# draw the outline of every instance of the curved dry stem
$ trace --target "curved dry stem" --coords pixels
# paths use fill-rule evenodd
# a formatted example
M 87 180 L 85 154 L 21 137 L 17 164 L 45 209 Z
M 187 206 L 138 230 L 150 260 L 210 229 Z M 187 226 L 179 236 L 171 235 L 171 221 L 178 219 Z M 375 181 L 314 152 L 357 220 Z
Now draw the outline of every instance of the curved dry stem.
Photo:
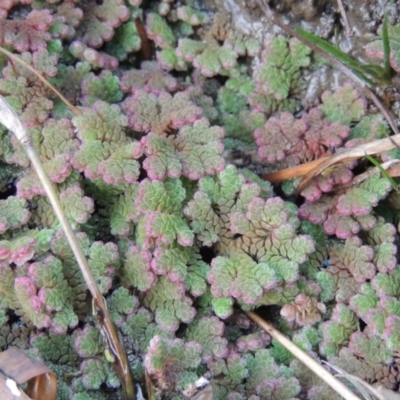
M 37 76 L 38 79 L 42 82 L 60 98 L 71 110 L 75 115 L 81 115 L 81 111 L 69 102 L 60 92 L 37 71 L 18 56 L 12 53 L 0 46 L 0 51 L 14 61 L 20 64 Z
M 96 308 L 96 316 L 107 340 L 108 347 L 115 359 L 114 364 L 122 383 L 126 399 L 131 400 L 135 400 L 134 382 L 124 348 L 121 344 L 116 328 L 109 314 L 103 297 L 99 290 L 86 259 L 60 203 L 56 190 L 47 175 L 44 169 L 37 152 L 32 142 L 30 134 L 19 118 L 19 117 L 2 96 L 0 96 L 0 122 L 4 124 L 7 129 L 14 133 L 17 138 L 24 148 L 45 190 L 54 211 L 62 227 L 83 275 L 86 284 L 94 300 Z
M 400 145 L 400 135 L 396 135 L 389 138 L 381 139 L 349 149 L 344 149 L 329 157 L 310 171 L 308 173 L 304 178 L 297 189 L 297 193 L 301 193 L 312 180 L 326 169 L 336 164 L 358 159 L 365 156 L 365 154 L 370 155 L 381 153 L 389 150 Z
M 297 32 L 286 25 L 277 17 L 273 14 L 265 0 L 259 0 L 259 4 L 264 13 L 271 21 L 282 29 L 285 33 L 294 37 L 309 47 L 316 53 L 319 54 L 327 60 L 350 79 L 359 87 L 364 90 L 366 95 L 377 107 L 389 124 L 396 136 L 391 136 L 387 139 L 392 143 L 392 147 L 399 147 L 399 142 L 393 139 L 400 134 L 395 121 L 391 113 L 385 108 L 380 100 L 373 90 L 367 86 L 365 82 L 360 78 L 349 68 L 334 57 L 313 43 L 297 33 Z M 300 193 L 311 181 L 315 177 L 322 172 L 326 168 L 332 164 L 329 160 L 335 160 L 336 154 L 318 165 L 318 166 L 311 170 L 301 183 L 297 193 Z M 363 155 L 351 158 L 349 159 L 361 158 Z M 302 176 L 300 175 L 293 175 L 290 177 Z M 334 161 L 333 163 L 339 162 L 344 160 Z M 274 175 L 272 179 L 277 179 Z M 377 154 L 375 153 L 366 153 L 369 154 Z M 265 179 L 269 179 L 268 175 Z
M 247 316 L 274 339 L 276 340 L 290 352 L 301 362 L 339 394 L 347 400 L 362 400 L 357 396 L 348 388 L 331 374 L 317 362 L 303 351 L 271 325 L 256 314 L 256 313 L 249 311 L 244 311 Z
M 317 176 L 323 172 L 326 169 L 340 163 L 344 163 L 364 157 L 366 155 L 372 155 L 381 153 L 392 149 L 400 145 L 400 134 L 392 136 L 389 138 L 381 139 L 349 149 L 344 149 L 340 150 L 332 156 L 324 157 L 314 161 L 294 167 L 288 168 L 272 173 L 263 175 L 262 178 L 273 183 L 277 183 L 286 180 L 306 175 L 299 187 L 297 191 L 299 193 Z M 399 176 L 399 171 L 398 166 L 390 164 L 384 166 L 388 171 L 391 176 Z
M 319 166 L 320 164 L 329 159 L 329 156 L 325 157 L 322 157 L 316 160 L 303 164 L 292 167 L 287 168 L 274 172 L 261 175 L 262 179 L 267 180 L 272 183 L 278 183 L 287 180 L 303 176 L 310 172 L 313 169 Z
M 342 0 L 337 0 L 338 5 L 341 16 L 342 16 L 345 29 L 346 35 L 347 36 L 349 37 L 353 35 L 353 33 L 348 20 L 347 16 Z

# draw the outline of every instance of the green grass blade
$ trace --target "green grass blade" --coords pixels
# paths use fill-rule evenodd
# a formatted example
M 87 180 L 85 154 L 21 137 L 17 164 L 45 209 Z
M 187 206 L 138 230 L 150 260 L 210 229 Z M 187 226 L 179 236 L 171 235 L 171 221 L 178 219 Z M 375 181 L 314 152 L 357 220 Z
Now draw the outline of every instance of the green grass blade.
M 300 28 L 295 28 L 296 32 L 300 35 L 305 39 L 311 42 L 339 61 L 351 69 L 358 77 L 364 81 L 369 85 L 373 87 L 377 85 L 373 81 L 365 76 L 364 66 L 350 57 L 339 49 L 323 39 L 315 35 Z M 370 75 L 374 76 L 374 72 Z
M 388 31 L 388 21 L 387 12 L 385 12 L 382 29 L 383 51 L 384 49 L 384 66 L 385 76 L 384 74 L 385 79 L 390 80 L 392 73 L 390 62 L 390 43 Z
M 395 181 L 381 165 L 376 159 L 371 156 L 367 154 L 365 154 L 366 158 L 376 167 L 378 168 L 378 169 L 381 173 L 390 183 L 394 190 L 399 193 L 398 185 Z

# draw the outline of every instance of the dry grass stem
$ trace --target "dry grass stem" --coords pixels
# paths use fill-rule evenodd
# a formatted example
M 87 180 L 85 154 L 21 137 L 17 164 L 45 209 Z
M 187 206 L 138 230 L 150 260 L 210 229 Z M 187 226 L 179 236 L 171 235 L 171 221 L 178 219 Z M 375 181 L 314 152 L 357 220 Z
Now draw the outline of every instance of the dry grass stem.
M 300 193 L 313 179 L 324 171 L 324 170 L 337 164 L 343 163 L 365 157 L 365 155 L 373 155 L 388 151 L 400 145 L 400 134 L 386 138 L 373 141 L 372 142 L 348 149 L 342 149 L 330 156 L 321 158 L 311 162 L 297 166 L 285 169 L 272 173 L 263 175 L 262 178 L 273 183 L 277 183 L 286 180 L 302 176 L 305 176 L 299 187 L 298 192 Z M 383 168 L 388 170 L 388 173 L 392 176 L 399 176 L 400 172 L 400 167 L 396 161 L 382 164 Z
M 81 115 L 81 111 L 69 102 L 53 85 L 49 82 L 38 72 L 31 66 L 18 56 L 12 53 L 0 46 L 0 52 L 6 55 L 12 60 L 16 62 L 24 67 L 34 74 L 42 82 L 60 98 L 71 110 L 75 115 Z
M 370 385 L 358 377 L 353 375 L 349 374 L 344 370 L 327 362 L 322 361 L 331 368 L 338 373 L 336 377 L 344 378 L 354 385 L 360 393 L 364 396 L 365 400 L 400 400 L 400 394 L 386 388 L 381 385 L 379 385 L 376 387 Z
M 264 320 L 255 313 L 250 311 L 245 311 L 246 315 L 254 322 L 273 338 L 276 340 L 290 352 L 301 362 L 339 394 L 347 400 L 362 400 L 357 396 L 347 387 L 324 368 L 317 362 L 303 351 L 277 330 L 270 324 Z
M 339 151 L 309 171 L 300 184 L 297 192 L 301 193 L 314 178 L 320 174 L 326 169 L 336 164 L 345 162 L 365 157 L 365 155 L 372 155 L 381 153 L 392 149 L 400 145 L 400 135 L 395 135 L 389 138 L 381 139 L 349 149 L 344 149 Z
M 342 0 L 337 0 L 339 11 L 343 19 L 343 21 L 346 33 L 346 37 L 347 35 L 348 37 L 353 35 L 353 33 L 348 20 L 347 16 Z
M 2 96 L 0 96 L 0 121 L 8 130 L 12 131 L 25 149 L 28 156 L 44 188 L 55 213 L 60 222 L 65 234 L 82 272 L 87 286 L 94 300 L 100 325 L 104 330 L 108 343 L 109 349 L 115 358 L 115 365 L 122 383 L 127 400 L 135 400 L 134 389 L 134 383 L 126 356 L 125 350 L 121 345 L 118 334 L 109 314 L 103 297 L 100 292 L 94 279 L 86 259 L 82 251 L 70 224 L 61 206 L 56 190 L 47 175 L 45 171 L 35 148 L 32 143 L 31 137 L 28 131 L 22 123 L 19 117 Z

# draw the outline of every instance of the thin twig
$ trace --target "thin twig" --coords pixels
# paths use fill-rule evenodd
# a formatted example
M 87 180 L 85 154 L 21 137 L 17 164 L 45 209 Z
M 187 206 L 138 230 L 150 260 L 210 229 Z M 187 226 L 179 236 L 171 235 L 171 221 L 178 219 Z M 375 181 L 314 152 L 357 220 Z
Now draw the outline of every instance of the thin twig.
M 351 36 L 353 35 L 353 32 L 350 26 L 347 16 L 342 0 L 337 0 L 338 5 L 341 16 L 342 16 L 346 32 L 346 36 L 350 37 Z
M 109 314 L 103 297 L 100 292 L 92 274 L 90 268 L 67 218 L 59 201 L 56 191 L 46 173 L 41 162 L 28 131 L 21 121 L 19 117 L 2 96 L 0 96 L 0 122 L 15 135 L 24 148 L 44 188 L 55 213 L 60 222 L 69 243 L 79 265 L 88 288 L 93 298 L 98 311 L 98 315 L 101 325 L 105 332 L 109 347 L 115 358 L 115 366 L 119 374 L 125 394 L 127 400 L 135 400 L 135 395 L 133 378 L 130 370 L 125 351 L 120 342 L 118 334 Z
M 261 175 L 262 179 L 267 180 L 272 183 L 278 183 L 287 180 L 303 176 L 307 174 L 314 168 L 315 168 L 323 162 L 329 159 L 329 156 L 325 156 L 313 161 L 292 167 L 287 168 L 274 172 Z
M 388 138 L 378 140 L 349 149 L 345 149 L 340 151 L 326 159 L 321 163 L 310 171 L 304 178 L 298 187 L 297 192 L 301 193 L 312 180 L 326 169 L 338 163 L 341 163 L 364 157 L 366 154 L 370 155 L 382 153 L 400 145 L 400 135 L 395 135 Z
M 381 170 L 377 167 L 373 167 L 362 173 L 356 176 L 350 183 L 341 185 L 339 188 L 341 190 L 353 186 L 360 184 L 374 175 L 381 174 Z M 398 176 L 399 172 L 400 160 L 394 159 L 393 160 L 389 160 L 381 164 L 380 168 L 384 169 L 391 177 Z
M 340 163 L 345 163 L 352 160 L 358 159 L 365 156 L 365 154 L 370 155 L 378 154 L 392 149 L 400 145 L 400 135 L 394 135 L 389 138 L 381 139 L 349 149 L 342 149 L 333 155 L 321 158 L 317 160 L 297 166 L 284 169 L 276 172 L 263 175 L 262 178 L 273 183 L 277 183 L 286 180 L 306 175 L 299 189 L 301 191 L 308 185 L 313 178 L 321 173 L 327 168 Z
M 391 128 L 396 135 L 400 134 L 400 133 L 393 117 L 389 111 L 387 110 L 379 99 L 377 95 L 367 86 L 365 86 L 364 89 L 366 93 L 367 97 L 369 97 L 374 103 L 385 118 L 388 122 Z M 398 147 L 398 144 L 395 144 L 395 147 Z
M 259 3 L 266 16 L 275 24 L 280 27 L 283 31 L 297 39 L 308 46 L 311 50 L 325 58 L 333 65 L 342 72 L 356 84 L 363 89 L 367 97 L 369 97 L 386 119 L 396 136 L 389 136 L 387 140 L 393 144 L 390 148 L 396 147 L 399 148 L 399 142 L 393 139 L 400 134 L 395 121 L 392 115 L 384 106 L 376 94 L 368 87 L 364 81 L 360 78 L 350 69 L 348 67 L 313 43 L 300 35 L 295 31 L 285 24 L 278 18 L 274 15 L 265 0 L 259 0 Z M 318 161 L 315 168 L 308 172 L 308 175 L 303 179 L 296 193 L 301 193 L 311 181 L 314 178 L 331 165 L 335 164 L 338 162 L 348 161 L 343 156 L 345 151 L 340 153 L 338 158 L 334 155 L 322 162 Z M 359 155 L 355 157 L 350 156 L 350 159 L 353 159 L 363 157 L 363 155 Z M 274 176 L 270 174 L 267 178 L 276 179 L 276 175 Z M 375 154 L 380 151 L 375 152 L 366 154 Z
M 322 362 L 327 365 L 331 368 L 338 373 L 337 377 L 342 377 L 346 379 L 352 383 L 359 391 L 361 394 L 362 390 L 361 387 L 366 389 L 367 393 L 363 392 L 366 399 L 370 399 L 372 394 L 376 399 L 381 400 L 400 400 L 400 394 L 386 388 L 382 385 L 375 384 L 372 386 L 367 383 L 358 377 L 347 373 L 346 371 L 341 368 L 331 364 L 325 361 Z
M 273 338 L 276 340 L 297 358 L 301 362 L 339 394 L 347 400 L 362 400 L 357 396 L 348 388 L 331 374 L 317 362 L 303 351 L 271 325 L 256 314 L 256 313 L 249 311 L 244 311 L 248 317 Z
M 31 66 L 18 56 L 12 53 L 0 46 L 0 51 L 6 55 L 12 60 L 23 66 L 31 72 L 42 82 L 62 100 L 72 111 L 76 115 L 81 115 L 81 111 L 69 102 L 54 86 L 50 83 L 38 72 Z
M 259 3 L 266 16 L 275 24 L 281 28 L 287 34 L 294 37 L 309 47 L 314 52 L 320 55 L 326 59 L 339 70 L 366 92 L 366 94 L 374 103 L 382 113 L 388 122 L 395 134 L 400 134 L 393 118 L 383 105 L 374 92 L 367 86 L 365 82 L 350 69 L 334 57 L 320 48 L 312 42 L 303 37 L 294 30 L 285 24 L 276 16 L 272 12 L 267 4 L 265 4 L 263 0 L 259 0 Z
M 146 31 L 140 18 L 138 16 L 134 21 L 135 25 L 141 41 L 142 46 L 141 47 L 141 51 L 144 60 L 151 60 L 152 56 L 152 50 L 150 41 L 148 38 Z
M 316 45 L 312 42 L 304 38 L 294 30 L 287 25 L 282 22 L 278 17 L 273 14 L 268 5 L 263 2 L 263 0 L 259 0 L 259 3 L 266 16 L 276 25 L 278 26 L 287 34 L 294 37 L 301 42 L 308 46 L 314 52 L 324 57 L 325 58 L 338 69 L 342 72 L 350 79 L 358 85 L 363 88 L 367 87 L 366 86 L 365 82 L 356 75 L 348 67 L 341 63 L 335 58 L 321 49 Z

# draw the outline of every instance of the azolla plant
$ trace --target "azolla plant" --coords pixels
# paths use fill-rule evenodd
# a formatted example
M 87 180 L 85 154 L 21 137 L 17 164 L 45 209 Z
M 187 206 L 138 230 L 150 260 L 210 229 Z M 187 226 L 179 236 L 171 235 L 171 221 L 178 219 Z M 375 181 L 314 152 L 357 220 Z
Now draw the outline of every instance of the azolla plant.
M 157 398 L 183 399 L 192 397 L 200 380 L 212 389 L 214 399 L 332 399 L 339 398 L 282 347 L 252 324 L 240 310 L 259 310 L 316 360 L 324 359 L 363 379 L 397 391 L 400 379 L 398 368 L 400 301 L 399 271 L 397 256 L 399 196 L 385 177 L 373 172 L 356 184 L 352 184 L 356 171 L 366 167 L 353 161 L 327 170 L 302 192 L 302 202 L 292 196 L 299 182 L 292 180 L 275 189 L 255 172 L 279 170 L 333 154 L 338 147 L 349 147 L 384 136 L 388 129 L 381 116 L 368 114 L 366 101 L 350 83 L 328 88 L 307 108 L 301 103 L 308 71 L 321 67 L 309 49 L 297 40 L 267 33 L 263 42 L 239 32 L 231 21 L 191 2 L 151 2 L 141 5 L 141 0 L 31 1 L 12 0 L 0 3 L 0 44 L 24 60 L 56 87 L 82 112 L 76 116 L 31 71 L 1 56 L 0 91 L 28 127 L 45 168 L 55 186 L 125 346 L 133 374 L 144 392 L 146 374 Z M 16 345 L 43 359 L 57 374 L 59 385 L 58 399 L 118 399 L 120 384 L 95 323 L 88 293 L 79 269 L 44 191 L 20 144 L 4 127 L 0 127 L 0 177 L 0 348 Z M 379 57 L 379 39 L 366 49 L 368 53 Z M 255 157 L 249 169 L 241 168 L 249 154 Z M 381 156 L 385 160 L 397 157 L 395 150 Z M 395 42 L 397 27 L 390 31 Z

